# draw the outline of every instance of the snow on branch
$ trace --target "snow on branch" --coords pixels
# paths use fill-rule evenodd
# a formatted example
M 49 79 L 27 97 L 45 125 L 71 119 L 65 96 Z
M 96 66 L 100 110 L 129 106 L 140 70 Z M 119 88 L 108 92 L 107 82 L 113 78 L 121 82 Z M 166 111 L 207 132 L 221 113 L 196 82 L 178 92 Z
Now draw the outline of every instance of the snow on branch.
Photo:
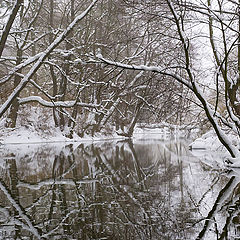
M 120 62 L 112 61 L 103 57 L 101 54 L 96 55 L 96 56 L 101 62 L 106 64 L 109 65 L 119 67 L 124 69 L 135 70 L 144 71 L 148 71 L 157 73 L 168 76 L 172 77 L 189 88 L 192 89 L 190 82 L 174 73 L 167 71 L 167 69 L 161 69 L 160 67 L 154 66 L 139 65 L 129 64 L 125 64 Z M 94 63 L 94 60 L 90 60 L 93 61 Z
M 191 61 L 189 49 L 189 40 L 186 36 L 183 28 L 180 21 L 179 22 L 180 17 L 175 9 L 173 4 L 171 0 L 167 0 L 168 5 L 171 12 L 173 16 L 175 24 L 176 24 L 178 34 L 180 38 L 184 51 L 185 59 L 186 63 L 185 67 L 187 72 L 188 77 L 190 81 L 192 88 L 191 88 L 196 97 L 199 99 L 204 109 L 206 115 L 208 119 L 211 123 L 220 141 L 228 151 L 234 159 L 238 156 L 239 156 L 239 152 L 231 143 L 227 136 L 224 132 L 219 125 L 218 120 L 215 116 L 214 111 L 212 110 L 210 105 L 206 99 L 198 84 L 195 80 L 193 71 L 191 67 Z
M 33 76 L 38 70 L 40 68 L 44 61 L 59 44 L 65 39 L 76 25 L 87 15 L 97 2 L 99 0 L 94 0 L 89 6 L 88 8 L 75 18 L 65 31 L 60 34 L 52 43 L 52 44 L 43 51 L 38 59 L 18 85 L 13 91 L 11 94 L 1 107 L 0 110 L 0 117 L 2 117 L 4 113 L 5 113 L 12 103 L 13 101 L 25 87 Z
M 175 73 L 168 72 L 167 69 L 163 69 L 163 70 L 159 67 L 155 66 L 137 65 L 131 65 L 113 61 L 106 59 L 100 54 L 99 53 L 96 57 L 102 62 L 108 65 L 110 65 L 118 67 L 125 69 L 129 69 L 143 71 L 148 71 L 155 72 L 160 74 L 169 76 L 188 87 L 188 88 L 192 90 L 195 95 L 200 101 L 204 109 L 207 116 L 214 128 L 222 144 L 227 148 L 231 155 L 232 156 L 238 156 L 239 154 L 238 150 L 234 148 L 224 132 L 221 129 L 215 116 L 216 116 L 210 106 L 211 106 L 207 101 L 204 96 L 196 81 L 193 79 L 193 75 L 192 70 L 189 65 L 188 63 L 187 66 L 187 70 L 190 81 L 187 80 L 179 76 Z M 185 42 L 186 38 L 182 37 L 182 40 L 185 45 L 185 52 L 187 60 L 189 58 L 188 51 L 189 51 L 186 43 Z M 181 30 L 179 34 L 183 34 Z M 179 24 L 178 21 L 177 24 Z
M 100 107 L 100 105 L 94 104 L 84 103 L 76 101 L 55 101 L 57 102 L 49 101 L 45 100 L 39 96 L 29 96 L 31 97 L 19 98 L 19 104 L 24 104 L 32 102 L 36 102 L 42 105 L 42 106 L 49 107 L 59 107 L 70 108 L 76 105 L 81 106 L 79 107 L 96 108 Z
M 43 52 L 39 53 L 32 57 L 30 57 L 22 63 L 14 67 L 7 75 L 7 76 L 4 77 L 0 79 L 0 85 L 5 83 L 11 79 L 11 77 L 12 77 L 19 71 L 25 67 L 38 60 L 43 53 L 41 53 Z

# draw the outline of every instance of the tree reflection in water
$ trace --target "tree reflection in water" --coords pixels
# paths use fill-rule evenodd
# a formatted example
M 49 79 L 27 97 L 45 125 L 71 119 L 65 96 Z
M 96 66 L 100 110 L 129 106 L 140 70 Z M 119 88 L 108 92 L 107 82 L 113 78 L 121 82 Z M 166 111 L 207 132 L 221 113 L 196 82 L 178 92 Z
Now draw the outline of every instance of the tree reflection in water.
M 40 146 L 37 151 L 20 155 L 15 153 L 6 154 L 5 150 L 1 165 L 0 198 L 0 239 L 142 239 L 226 239 L 234 239 L 239 233 L 240 213 L 240 188 L 236 178 L 219 178 L 219 173 L 206 170 L 204 165 L 197 163 L 203 177 L 208 176 L 201 193 L 196 194 L 195 190 L 200 186 L 193 186 L 189 177 L 193 175 L 190 162 L 192 157 L 182 142 L 168 143 L 142 143 L 134 144 L 130 141 L 117 143 L 83 144 L 75 147 L 71 144 L 54 153 L 53 148 Z M 207 202 L 211 198 L 213 202 Z

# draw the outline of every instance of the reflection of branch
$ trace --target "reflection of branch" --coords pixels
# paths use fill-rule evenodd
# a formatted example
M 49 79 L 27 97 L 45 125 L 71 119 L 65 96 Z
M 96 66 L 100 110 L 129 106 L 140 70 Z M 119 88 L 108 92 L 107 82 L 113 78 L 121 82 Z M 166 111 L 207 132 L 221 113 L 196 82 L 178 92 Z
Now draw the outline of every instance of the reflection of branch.
M 232 214 L 231 214 L 226 218 L 226 222 L 224 226 L 221 234 L 219 238 L 217 239 L 220 240 L 227 239 L 227 230 L 228 226 L 230 223 L 232 218 Z
M 47 190 L 46 192 L 33 202 L 31 206 L 27 208 L 26 207 L 26 211 L 28 211 L 30 210 L 37 204 L 46 196 L 49 194 L 49 191 L 54 191 L 56 182 L 55 178 L 52 182 L 52 185 L 51 183 L 47 183 L 47 185 L 51 185 L 52 188 Z M 33 190 L 38 190 L 44 185 L 45 186 L 43 182 L 42 182 L 35 184 L 23 182 L 18 181 L 19 185 L 18 186 L 22 185 L 23 186 Z M 59 176 L 57 176 L 61 179 L 65 177 L 65 175 L 66 175 L 76 167 L 75 162 L 74 162 Z M 52 193 L 53 195 L 55 194 L 53 193 Z M 42 183 L 43 185 L 41 185 Z M 49 179 L 48 180 L 49 182 Z M 30 185 L 32 186 L 29 186 Z M 37 186 L 38 185 L 40 186 Z
M 213 180 L 211 186 L 205 191 L 206 192 L 202 194 L 202 196 L 198 202 L 197 202 L 194 200 L 192 195 L 191 194 L 191 190 L 186 186 L 187 193 L 191 201 L 201 216 L 204 216 L 203 215 L 200 211 L 199 207 L 201 203 L 206 196 L 213 188 L 219 181 L 219 176 L 216 176 Z M 205 220 L 205 218 L 203 217 L 202 218 L 196 221 L 192 224 L 192 227 L 201 222 Z
M 199 240 L 203 238 L 207 230 L 209 229 L 211 221 L 212 221 L 211 219 L 219 208 L 221 204 L 232 192 L 232 188 L 234 188 L 239 182 L 235 178 L 234 176 L 230 178 L 230 179 L 225 186 L 219 193 L 217 198 L 212 208 L 208 214 L 206 218 L 205 223 L 202 230 L 201 231 L 198 235 L 196 239 L 197 240 Z
M 30 232 L 32 232 L 30 227 L 22 222 L 21 220 L 15 218 L 11 218 L 10 221 L 7 222 L 7 223 L 4 221 L 5 224 L 1 224 L 0 228 L 0 232 L 1 231 L 6 229 L 6 231 L 9 231 L 9 226 L 17 226 L 21 228 L 22 229 L 26 230 Z M 9 239 L 11 238 L 6 238 Z M 13 239 L 12 237 L 11 239 Z M 18 237 L 17 239 L 19 239 Z
M 138 159 L 135 149 L 134 149 L 132 141 L 128 141 L 128 144 L 132 154 L 132 158 L 134 163 L 134 167 L 137 174 L 138 180 L 140 182 L 144 181 L 143 182 L 143 184 L 145 179 L 146 181 L 146 176 L 144 172 L 140 166 L 138 165 L 140 165 Z
M 125 186 L 123 186 L 119 183 L 121 179 L 119 176 L 114 176 L 117 175 L 116 171 L 114 175 L 111 171 L 107 166 L 108 170 L 112 173 L 112 183 L 111 187 L 117 191 L 121 194 L 128 195 L 128 196 L 133 202 L 133 203 L 141 209 L 144 215 L 143 219 L 145 220 L 150 219 L 150 223 L 142 223 L 138 221 L 135 220 L 137 219 L 131 219 L 130 215 L 128 211 L 124 209 L 124 205 L 126 207 L 121 201 L 116 200 L 117 204 L 121 208 L 121 212 L 124 217 L 126 222 L 119 216 L 117 215 L 115 211 L 112 211 L 112 213 L 116 219 L 123 224 L 128 226 L 129 225 L 133 227 L 135 229 L 139 236 L 140 236 L 139 229 L 137 228 L 141 227 L 143 232 L 146 234 L 147 229 L 145 228 L 150 228 L 149 231 L 149 235 L 151 235 L 151 231 L 152 225 L 150 214 L 146 211 L 140 202 L 133 194 L 129 192 L 129 189 Z M 107 163 L 99 156 L 98 156 L 103 163 Z M 109 166 L 108 162 L 107 164 L 108 165 L 104 164 L 106 168 L 107 165 Z M 105 176 L 109 178 L 109 174 Z
M 202 196 L 200 200 L 198 202 L 198 207 L 200 204 L 208 193 L 209 193 L 218 182 L 219 180 L 219 176 L 217 176 L 213 179 L 213 183 L 212 184 Z
M 21 205 L 18 204 L 11 195 L 7 189 L 2 182 L 1 180 L 0 182 L 0 188 L 1 190 L 5 195 L 11 203 L 12 205 L 17 211 L 19 215 L 22 219 L 26 221 L 26 222 L 29 227 L 29 229 L 28 230 L 33 233 L 33 235 L 37 237 L 39 239 L 41 239 L 41 237 L 38 231 L 33 225 L 30 218 L 25 214 L 23 209 L 22 209 Z
M 122 186 L 120 183 L 122 178 L 119 175 L 112 167 L 107 158 L 105 154 L 103 158 L 102 158 L 99 153 L 100 152 L 96 151 L 96 154 L 99 159 L 106 167 L 111 174 L 114 182 L 115 187 L 117 186 L 118 189 L 122 192 L 126 194 L 142 211 L 146 218 L 147 219 L 151 222 L 151 218 L 150 214 L 146 211 L 144 207 L 136 196 L 131 192 L 129 190 L 126 186 Z
M 171 144 L 170 147 L 166 146 L 166 144 L 159 141 L 158 144 L 162 147 L 163 147 L 164 150 L 168 153 L 170 153 L 170 155 L 175 157 L 179 160 L 180 160 L 185 157 L 184 155 L 180 155 L 179 153 L 176 154 L 172 148 L 171 150 Z M 176 142 L 175 144 L 177 144 Z
M 56 227 L 47 233 L 43 234 L 42 237 L 48 239 L 50 239 L 46 237 L 48 237 L 59 229 L 63 224 L 70 216 L 71 215 L 75 213 L 79 213 L 81 210 L 82 209 L 77 210 L 75 209 L 73 210 L 68 213 L 67 214 Z
M 38 205 L 43 199 L 44 201 L 44 198 L 48 196 L 50 190 L 48 190 L 44 193 L 34 201 L 33 202 L 30 206 L 25 208 L 25 211 L 28 212 Z
M 96 179 L 88 179 L 84 180 L 74 181 L 71 179 L 64 179 L 56 180 L 52 179 L 49 179 L 42 181 L 38 183 L 33 184 L 31 183 L 27 183 L 20 181 L 19 180 L 18 187 L 23 187 L 34 190 L 39 190 L 41 187 L 50 185 L 55 184 L 68 185 L 75 186 L 77 182 L 77 184 L 82 184 L 98 182 L 100 181 Z
M 230 223 L 234 221 L 233 219 L 236 215 L 238 219 L 240 211 L 239 207 L 240 197 L 239 197 L 234 200 L 232 198 L 231 201 L 228 202 L 227 206 L 227 212 L 228 214 L 225 223 L 224 227 L 222 228 L 222 232 L 219 238 L 217 239 L 220 240 L 227 239 L 228 225 L 229 227 Z

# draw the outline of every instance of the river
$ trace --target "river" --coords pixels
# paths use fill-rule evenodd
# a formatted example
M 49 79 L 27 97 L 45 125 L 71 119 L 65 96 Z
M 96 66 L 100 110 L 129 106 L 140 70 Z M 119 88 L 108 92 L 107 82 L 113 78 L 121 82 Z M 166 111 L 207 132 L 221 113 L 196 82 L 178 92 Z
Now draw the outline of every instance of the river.
M 23 144 L 2 146 L 0 150 L 0 239 L 64 239 L 68 240 L 79 239 L 119 239 L 123 240 L 136 239 L 184 240 L 191 239 L 240 239 L 240 186 L 238 178 L 230 171 L 223 171 L 217 168 L 213 168 L 202 162 L 188 150 L 188 144 L 185 140 L 169 141 L 162 141 L 156 140 L 122 141 L 105 141 L 68 144 L 59 143 L 51 144 Z

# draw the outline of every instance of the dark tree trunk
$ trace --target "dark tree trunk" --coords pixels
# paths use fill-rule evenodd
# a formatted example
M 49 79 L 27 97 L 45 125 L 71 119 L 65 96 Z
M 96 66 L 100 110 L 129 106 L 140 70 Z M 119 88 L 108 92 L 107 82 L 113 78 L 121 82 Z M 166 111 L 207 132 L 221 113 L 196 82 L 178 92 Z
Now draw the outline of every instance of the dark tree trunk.
M 10 108 L 10 112 L 8 116 L 7 122 L 6 122 L 5 126 L 9 128 L 15 128 L 16 126 L 17 117 L 19 108 L 19 103 L 18 98 L 19 94 L 17 94 L 16 99 L 15 97 L 12 103 Z M 17 55 L 16 65 L 20 64 L 22 60 L 22 50 L 18 48 Z M 14 82 L 14 88 L 17 87 L 21 80 L 21 77 L 19 75 L 15 75 Z M 21 70 L 19 70 L 18 73 L 21 73 Z

